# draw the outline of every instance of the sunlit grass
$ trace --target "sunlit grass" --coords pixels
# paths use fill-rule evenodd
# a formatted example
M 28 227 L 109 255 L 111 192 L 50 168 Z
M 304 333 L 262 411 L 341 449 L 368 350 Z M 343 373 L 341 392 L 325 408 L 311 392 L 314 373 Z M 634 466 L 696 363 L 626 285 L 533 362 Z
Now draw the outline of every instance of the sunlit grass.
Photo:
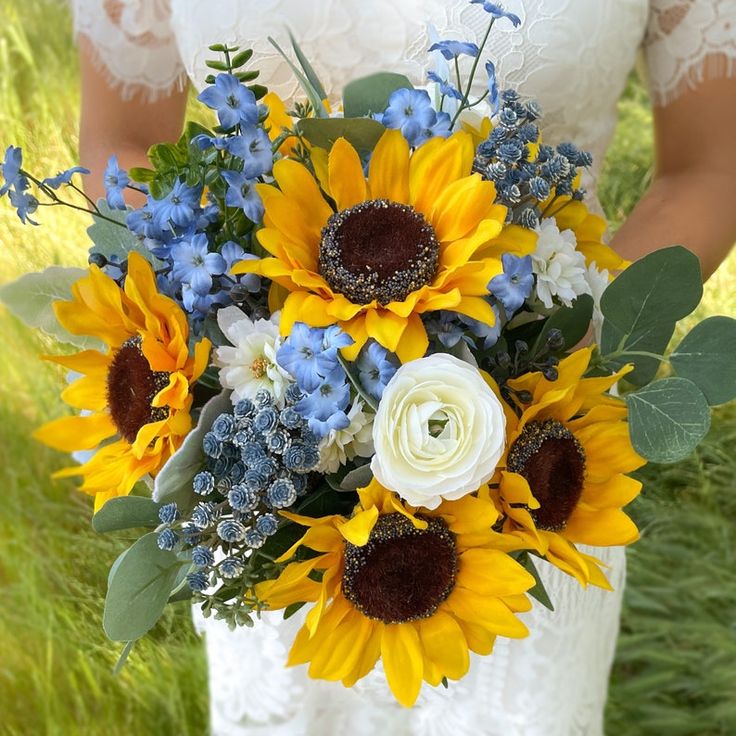
M 29 331 L 0 306 L 0 494 L 0 733 L 16 736 L 86 734 L 200 734 L 206 731 L 206 680 L 201 643 L 193 632 L 186 605 L 168 613 L 162 623 L 136 648 L 120 677 L 110 674 L 120 648 L 107 642 L 100 625 L 107 569 L 127 540 L 118 536 L 100 537 L 90 530 L 90 500 L 76 491 L 73 482 L 52 482 L 48 476 L 65 463 L 65 458 L 28 439 L 33 427 L 63 412 L 58 396 L 64 373 L 38 355 L 60 349 L 45 337 Z M 621 643 L 609 711 L 610 735 L 657 736 L 662 733 L 701 736 L 736 733 L 736 705 L 732 696 L 736 673 L 736 642 L 732 623 L 736 615 L 736 500 L 733 490 L 736 412 L 720 411 L 708 441 L 696 458 L 667 469 L 647 469 L 648 490 L 634 508 L 645 534 L 630 554 L 630 573 Z M 67 5 L 56 0 L 0 1 L 0 149 L 11 143 L 23 146 L 27 167 L 44 176 L 76 163 L 79 92 L 75 49 L 71 46 Z M 84 217 L 52 207 L 38 213 L 42 228 L 23 227 L 4 201 L 0 206 L 0 283 L 53 263 L 75 265 L 84 263 L 87 248 Z M 633 83 L 621 105 L 622 118 L 600 188 L 609 217 L 618 223 L 644 190 L 651 157 L 650 116 L 642 88 Z M 707 287 L 701 314 L 736 313 L 736 260 L 732 257 Z

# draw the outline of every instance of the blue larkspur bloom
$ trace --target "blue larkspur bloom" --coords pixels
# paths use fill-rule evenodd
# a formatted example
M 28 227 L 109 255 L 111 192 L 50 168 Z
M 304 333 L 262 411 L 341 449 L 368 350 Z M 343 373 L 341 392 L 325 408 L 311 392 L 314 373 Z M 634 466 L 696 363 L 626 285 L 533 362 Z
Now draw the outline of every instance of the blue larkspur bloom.
M 479 52 L 479 48 L 475 43 L 455 40 L 442 40 L 430 46 L 429 51 L 439 51 L 446 60 L 451 60 L 462 55 L 467 55 L 473 57 L 477 56 Z
M 149 203 L 156 200 L 149 196 L 146 204 L 140 208 L 130 211 L 126 217 L 126 224 L 129 229 L 136 234 L 145 238 L 154 240 L 158 240 L 164 237 L 164 232 L 157 222 L 152 209 Z
M 228 185 L 225 197 L 225 204 L 230 207 L 242 209 L 248 218 L 254 222 L 258 222 L 262 219 L 264 212 L 263 204 L 260 196 L 256 190 L 257 181 L 249 177 L 243 172 L 223 170 L 221 175 Z
M 6 150 L 4 160 L 0 167 L 4 183 L 0 188 L 0 196 L 4 195 L 12 188 L 23 189 L 27 188 L 27 181 L 21 173 L 22 161 L 22 148 L 10 145 Z
M 356 364 L 358 369 L 361 383 L 371 397 L 380 401 L 381 397 L 386 386 L 396 372 L 397 367 L 389 358 L 388 351 L 382 346 L 373 340 L 362 349 Z
M 338 365 L 337 348 L 324 349 L 325 330 L 321 328 L 313 328 L 301 322 L 296 322 L 289 336 L 280 347 L 276 356 L 278 364 L 295 378 L 299 388 L 303 391 L 308 392 L 314 391 L 322 382 L 325 376 L 333 371 Z
M 173 261 L 172 276 L 183 283 L 188 283 L 197 294 L 204 295 L 209 293 L 213 283 L 212 275 L 222 275 L 227 270 L 227 265 L 224 259 L 219 253 L 209 252 L 209 245 L 207 236 L 202 233 L 197 233 L 188 240 L 175 244 L 170 251 Z
M 258 260 L 257 256 L 251 253 L 247 253 L 241 246 L 233 241 L 227 241 L 220 249 L 220 254 L 225 260 L 227 267 L 226 271 L 230 272 L 234 265 L 244 260 Z M 261 280 L 259 276 L 255 274 L 242 274 L 238 276 L 238 283 L 245 288 L 251 293 L 257 293 L 261 288 Z
M 308 421 L 309 428 L 320 438 L 325 436 L 332 430 L 346 429 L 350 422 L 344 411 L 347 407 L 350 399 L 350 389 L 346 379 L 345 371 L 338 365 L 333 371 L 326 376 L 315 390 L 308 394 L 295 405 L 295 409 Z
M 495 345 L 500 337 L 503 326 L 501 316 L 501 311 L 497 305 L 491 305 L 495 315 L 495 320 L 492 326 L 484 322 L 478 321 L 464 315 L 459 315 L 460 320 L 465 323 L 476 337 L 482 339 L 484 349 L 488 349 Z
M 216 112 L 221 126 L 226 130 L 230 130 L 239 125 L 251 126 L 257 124 L 259 115 L 255 94 L 239 81 L 234 75 L 227 73 L 219 73 L 216 78 L 214 85 L 209 86 L 199 95 L 197 99 Z
M 495 19 L 507 18 L 511 21 L 515 28 L 521 24 L 521 19 L 516 15 L 510 12 L 506 11 L 502 5 L 497 3 L 488 2 L 488 0 L 470 0 L 472 4 L 481 4 L 486 12 L 490 14 Z
M 39 203 L 35 196 L 21 189 L 14 189 L 9 191 L 9 197 L 11 205 L 15 208 L 18 216 L 24 224 L 29 223 L 33 225 L 39 225 L 36 221 L 32 220 L 30 216 L 38 209 Z
M 42 180 L 42 184 L 53 189 L 58 189 L 63 184 L 70 184 L 73 176 L 77 174 L 84 175 L 90 174 L 90 170 L 80 166 L 75 166 L 58 174 L 54 177 L 48 177 Z
M 436 113 L 432 107 L 430 97 L 426 90 L 419 90 L 403 88 L 394 91 L 389 98 L 388 106 L 382 116 L 381 121 L 384 126 L 390 129 L 399 129 L 410 145 L 420 145 L 415 141 L 429 128 L 436 122 Z
M 109 159 L 104 172 L 104 185 L 106 193 L 106 199 L 107 203 L 111 208 L 125 210 L 126 206 L 124 199 L 124 190 L 131 181 L 126 171 L 119 166 L 117 155 L 113 155 Z
M 503 273 L 492 278 L 488 285 L 489 290 L 502 304 L 509 315 L 517 311 L 531 294 L 534 283 L 534 276 L 532 272 L 532 259 L 530 255 L 518 257 L 506 252 L 502 257 Z
M 186 228 L 194 223 L 201 199 L 201 189 L 197 187 L 188 187 L 185 182 L 177 180 L 165 198 L 160 200 L 153 200 L 149 203 L 159 226 L 163 229 L 168 227 L 172 224 L 182 228 Z
M 427 75 L 429 80 L 435 83 L 439 86 L 440 94 L 444 95 L 451 98 L 459 100 L 463 100 L 463 94 L 446 80 L 442 79 L 437 73 L 430 71 Z
M 211 136 L 204 134 L 199 134 L 192 139 L 191 143 L 198 146 L 202 150 L 206 150 L 213 147 L 217 150 L 227 150 L 229 142 L 229 137 L 223 137 Z
M 262 128 L 253 126 L 243 130 L 241 134 L 229 138 L 227 147 L 229 152 L 244 162 L 243 172 L 248 179 L 254 179 L 270 172 L 273 164 L 273 157 L 270 140 L 267 134 Z
M 428 333 L 436 337 L 445 348 L 450 349 L 456 345 L 464 338 L 465 332 L 459 321 L 459 314 L 446 311 L 439 311 L 433 313 L 426 319 L 425 324 Z
M 449 114 L 445 112 L 438 112 L 435 117 L 435 121 L 428 128 L 425 133 L 427 140 L 434 137 L 440 137 L 447 138 L 451 133 L 451 119 Z

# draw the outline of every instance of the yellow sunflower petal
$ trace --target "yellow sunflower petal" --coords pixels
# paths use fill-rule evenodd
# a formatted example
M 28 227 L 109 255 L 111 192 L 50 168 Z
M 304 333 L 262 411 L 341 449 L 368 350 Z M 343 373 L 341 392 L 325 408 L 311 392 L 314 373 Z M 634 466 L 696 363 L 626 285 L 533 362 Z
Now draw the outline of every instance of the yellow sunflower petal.
M 491 655 L 496 638 L 496 635 L 483 626 L 479 624 L 460 619 L 456 619 L 464 634 L 469 649 L 477 654 L 485 656 Z
M 468 622 L 480 624 L 497 634 L 512 638 L 522 638 L 528 635 L 528 629 L 514 614 L 507 605 L 497 598 L 486 596 L 461 587 L 455 587 L 445 603 L 449 609 L 458 617 Z
M 465 237 L 474 230 L 488 217 L 496 195 L 495 185 L 491 182 L 482 180 L 480 174 L 476 173 L 451 183 L 442 191 L 435 201 L 430 220 L 440 242 L 457 240 Z M 491 220 L 496 226 L 488 239 L 496 236 L 501 232 L 502 222 Z
M 409 145 L 400 130 L 388 130 L 380 138 L 373 152 L 369 168 L 369 175 L 368 179 L 371 199 L 386 199 L 404 204 L 409 204 Z
M 418 632 L 412 624 L 389 624 L 384 627 L 381 642 L 381 655 L 387 680 L 390 688 L 399 703 L 406 707 L 411 707 L 415 702 L 421 687 L 423 672 L 423 660 Z
M 535 580 L 523 567 L 506 553 L 495 549 L 472 548 L 465 551 L 460 555 L 457 585 L 484 595 L 501 597 L 523 593 L 535 585 Z
M 273 175 L 283 193 L 294 202 L 295 206 L 301 210 L 304 216 L 309 218 L 312 227 L 317 228 L 322 227 L 333 213 L 330 207 L 321 195 L 318 184 L 305 166 L 291 159 L 281 159 L 274 164 Z
M 641 482 L 625 475 L 615 475 L 607 481 L 602 483 L 585 482 L 581 500 L 590 506 L 596 508 L 620 508 L 627 505 L 639 495 L 642 487 Z
M 337 205 L 338 211 L 350 208 L 367 199 L 367 189 L 360 158 L 355 149 L 346 139 L 341 137 L 336 140 L 329 153 L 328 168 L 330 192 Z
M 67 416 L 52 421 L 33 431 L 33 437 L 45 444 L 55 449 L 66 452 L 94 449 L 104 440 L 115 435 L 117 430 L 108 413 L 95 413 L 87 416 Z
M 428 349 L 429 342 L 425 327 L 419 315 L 415 313 L 409 317 L 404 332 L 395 352 L 401 362 L 404 363 L 423 357 Z
M 433 615 L 418 622 L 419 633 L 423 650 L 425 654 L 447 678 L 457 680 L 463 677 L 468 671 L 470 662 L 467 642 L 462 629 L 454 618 L 441 610 L 437 610 Z
M 639 532 L 635 524 L 622 510 L 613 508 L 601 509 L 586 508 L 584 504 L 579 504 L 568 519 L 563 535 L 572 542 L 597 546 L 629 545 L 639 538 Z
M 72 382 L 61 394 L 62 400 L 69 405 L 78 409 L 85 409 L 99 412 L 104 410 L 107 404 L 107 384 L 104 376 L 96 375 L 85 376 Z
M 364 546 L 368 541 L 370 534 L 374 527 L 379 515 L 379 511 L 376 506 L 357 514 L 349 521 L 339 525 L 338 528 L 343 537 L 349 542 L 357 546 Z

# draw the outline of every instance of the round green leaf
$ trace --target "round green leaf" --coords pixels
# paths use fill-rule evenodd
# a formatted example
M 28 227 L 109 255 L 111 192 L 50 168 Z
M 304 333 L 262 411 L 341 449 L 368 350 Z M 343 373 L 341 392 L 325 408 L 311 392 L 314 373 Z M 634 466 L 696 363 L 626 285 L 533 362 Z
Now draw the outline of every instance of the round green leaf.
M 690 380 L 700 388 L 710 405 L 722 404 L 736 398 L 736 320 L 723 316 L 715 316 L 706 319 L 698 324 L 683 339 L 670 356 L 671 363 L 677 375 Z
M 632 443 L 637 452 L 647 460 L 660 463 L 674 463 L 690 455 L 710 429 L 710 411 L 706 398 L 692 381 L 679 377 L 670 377 L 656 381 L 641 389 L 626 396 L 629 415 L 629 429 Z
M 346 117 L 361 117 L 376 113 L 382 113 L 388 105 L 388 100 L 392 93 L 398 89 L 405 88 L 412 89 L 413 87 L 409 79 L 403 75 L 390 72 L 380 72 L 350 82 L 345 86 L 343 96 L 343 109 Z
M 103 620 L 104 629 L 109 639 L 117 641 L 130 641 L 141 637 L 153 627 L 160 617 L 172 591 L 175 586 L 180 569 L 184 563 L 178 560 L 174 552 L 159 549 L 155 531 L 140 538 L 118 558 L 110 573 Z

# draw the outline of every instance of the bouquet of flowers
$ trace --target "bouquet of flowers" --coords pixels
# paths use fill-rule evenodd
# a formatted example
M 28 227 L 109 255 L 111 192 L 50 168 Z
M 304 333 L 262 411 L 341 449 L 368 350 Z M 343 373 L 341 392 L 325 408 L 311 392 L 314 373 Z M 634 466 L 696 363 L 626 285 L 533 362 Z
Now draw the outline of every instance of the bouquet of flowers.
M 525 637 L 528 629 L 516 614 L 529 610 L 532 596 L 552 608 L 535 567 L 543 559 L 586 586 L 610 587 L 601 562 L 576 546 L 629 545 L 639 533 L 623 509 L 642 487 L 628 475 L 648 461 L 669 463 L 689 455 L 709 429 L 709 407 L 736 397 L 733 356 L 736 321 L 726 317 L 706 318 L 665 357 L 677 321 L 694 311 L 703 292 L 697 258 L 677 245 L 628 265 L 602 241 L 606 224 L 586 206 L 580 176 L 592 157 L 569 142 L 553 147 L 540 138 L 538 105 L 512 89 L 498 90 L 492 61 L 484 62 L 487 84 L 480 98 L 470 93 L 493 24 L 520 20 L 493 3 L 475 0 L 489 20 L 483 45 L 444 39 L 430 46 L 435 66 L 424 89 L 395 73 L 379 73 L 346 85 L 340 111 L 332 111 L 318 78 L 294 39 L 292 65 L 306 96 L 291 109 L 255 81 L 250 51 L 215 44 L 208 86 L 198 97 L 219 119 L 211 130 L 190 122 L 178 143 L 152 146 L 149 167 L 123 171 L 113 156 L 105 173 L 106 201 L 80 203 L 80 166 L 42 180 L 24 169 L 19 148 L 7 148 L 1 189 L 26 223 L 41 205 L 69 205 L 91 211 L 89 269 L 51 267 L 3 287 L 2 299 L 18 316 L 81 351 L 46 357 L 70 371 L 62 399 L 76 411 L 39 428 L 35 437 L 75 458 L 57 477 L 82 476 L 81 489 L 94 497 L 96 531 L 147 530 L 112 564 L 103 623 L 109 638 L 126 643 L 122 657 L 156 623 L 167 603 L 189 599 L 233 626 L 250 624 L 263 611 L 308 609 L 287 663 L 309 663 L 309 675 L 353 686 L 382 660 L 388 684 L 399 702 L 411 707 L 424 681 L 436 686 L 465 676 L 470 651 L 489 656 L 496 636 Z M 146 201 L 136 209 L 125 204 L 129 192 Z M 582 346 L 593 331 L 596 345 Z

